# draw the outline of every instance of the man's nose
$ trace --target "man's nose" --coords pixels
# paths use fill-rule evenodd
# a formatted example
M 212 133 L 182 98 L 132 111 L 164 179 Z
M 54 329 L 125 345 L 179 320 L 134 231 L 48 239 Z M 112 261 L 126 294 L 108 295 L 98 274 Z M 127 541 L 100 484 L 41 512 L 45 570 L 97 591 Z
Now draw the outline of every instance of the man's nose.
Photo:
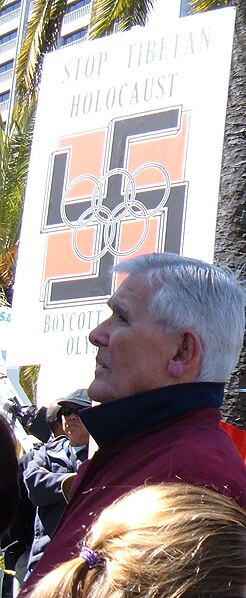
M 107 323 L 108 319 L 97 326 L 97 327 L 90 332 L 89 337 L 90 342 L 95 346 L 99 347 L 101 346 L 105 346 L 108 344 L 108 340 L 109 336 L 107 330 Z
M 67 419 L 68 421 L 72 419 L 72 420 L 80 418 L 79 417 L 79 416 L 78 414 L 74 412 L 75 413 L 72 413 L 68 415 L 67 414 Z

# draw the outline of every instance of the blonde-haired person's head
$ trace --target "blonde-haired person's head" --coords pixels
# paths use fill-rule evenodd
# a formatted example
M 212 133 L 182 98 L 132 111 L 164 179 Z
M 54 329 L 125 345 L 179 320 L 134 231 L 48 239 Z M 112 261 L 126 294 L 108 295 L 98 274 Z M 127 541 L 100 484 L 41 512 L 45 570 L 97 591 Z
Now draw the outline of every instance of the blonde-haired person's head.
M 84 542 L 87 547 L 95 552 L 95 566 L 89 569 L 88 562 L 79 556 L 59 566 L 44 578 L 31 593 L 31 598 L 128 598 L 132 597 L 151 598 L 246 598 L 246 512 L 229 499 L 210 490 L 185 484 L 169 484 L 143 486 L 119 499 L 103 511 L 86 535 Z

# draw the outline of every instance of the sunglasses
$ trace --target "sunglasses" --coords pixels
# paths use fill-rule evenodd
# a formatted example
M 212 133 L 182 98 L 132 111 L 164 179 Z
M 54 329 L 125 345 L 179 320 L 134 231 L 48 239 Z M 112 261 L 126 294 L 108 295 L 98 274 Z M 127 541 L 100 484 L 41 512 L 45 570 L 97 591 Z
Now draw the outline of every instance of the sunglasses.
M 61 411 L 61 415 L 68 416 L 72 414 L 74 414 L 80 416 L 80 415 L 83 410 L 83 408 L 69 407 L 62 407 Z

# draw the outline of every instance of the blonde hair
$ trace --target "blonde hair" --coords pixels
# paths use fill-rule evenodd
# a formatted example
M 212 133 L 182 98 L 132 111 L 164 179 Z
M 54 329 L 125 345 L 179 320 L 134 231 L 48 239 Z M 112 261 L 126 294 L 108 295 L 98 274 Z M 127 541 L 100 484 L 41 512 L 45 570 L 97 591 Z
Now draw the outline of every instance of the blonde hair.
M 168 483 L 156 485 L 143 486 L 120 498 L 103 511 L 87 533 L 84 541 L 86 546 L 96 551 L 99 561 L 95 568 L 89 569 L 86 561 L 79 556 L 59 566 L 40 581 L 31 594 L 29 598 L 126 598 L 130 597 L 155 598 L 201 598 L 228 597 L 239 598 L 246 583 L 246 513 L 231 500 L 210 490 L 189 485 Z

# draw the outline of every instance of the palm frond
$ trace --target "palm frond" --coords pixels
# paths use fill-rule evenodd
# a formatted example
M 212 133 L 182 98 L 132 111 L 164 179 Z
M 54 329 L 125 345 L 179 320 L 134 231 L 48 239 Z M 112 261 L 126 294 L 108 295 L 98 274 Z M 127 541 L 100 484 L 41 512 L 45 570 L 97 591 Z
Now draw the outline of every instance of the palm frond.
M 133 26 L 139 25 L 143 26 L 145 24 L 147 15 L 154 6 L 155 0 L 94 0 L 92 7 L 91 19 L 89 36 L 90 40 L 112 32 L 115 24 L 117 23 L 118 29 L 123 30 L 129 29 Z
M 190 0 L 189 2 L 192 12 L 198 12 L 207 11 L 212 9 L 221 8 L 221 7 L 230 5 L 232 3 L 228 0 Z
M 21 366 L 19 369 L 19 381 L 23 389 L 31 402 L 34 404 L 36 403 L 36 392 L 37 388 L 38 376 L 40 368 L 40 365 L 28 365 L 26 366 Z
M 67 6 L 67 0 L 36 0 L 31 19 L 28 25 L 23 45 L 18 58 L 16 73 L 16 87 L 19 97 L 27 100 L 35 95 L 40 81 L 43 59 L 46 53 L 53 49 L 57 41 Z
M 34 121 L 33 116 L 33 112 L 34 108 L 20 114 L 16 115 L 17 107 L 14 110 L 13 119 L 10 130 L 5 134 L 2 132 L 0 140 L 0 188 L 1 192 L 0 199 L 0 218 L 1 226 L 6 226 L 6 233 L 8 227 L 11 226 L 12 231 L 19 228 L 19 220 L 21 215 L 23 196 L 26 180 Z M 6 245 L 0 233 L 0 250 Z M 15 242 L 17 238 L 11 240 Z
M 3 125 L 0 129 L 0 294 L 2 303 L 11 303 L 12 291 L 17 255 L 17 245 L 19 237 L 22 214 L 24 193 L 28 169 L 30 151 L 34 122 L 35 103 L 34 102 L 30 109 L 14 107 L 12 121 L 8 129 L 4 130 Z

